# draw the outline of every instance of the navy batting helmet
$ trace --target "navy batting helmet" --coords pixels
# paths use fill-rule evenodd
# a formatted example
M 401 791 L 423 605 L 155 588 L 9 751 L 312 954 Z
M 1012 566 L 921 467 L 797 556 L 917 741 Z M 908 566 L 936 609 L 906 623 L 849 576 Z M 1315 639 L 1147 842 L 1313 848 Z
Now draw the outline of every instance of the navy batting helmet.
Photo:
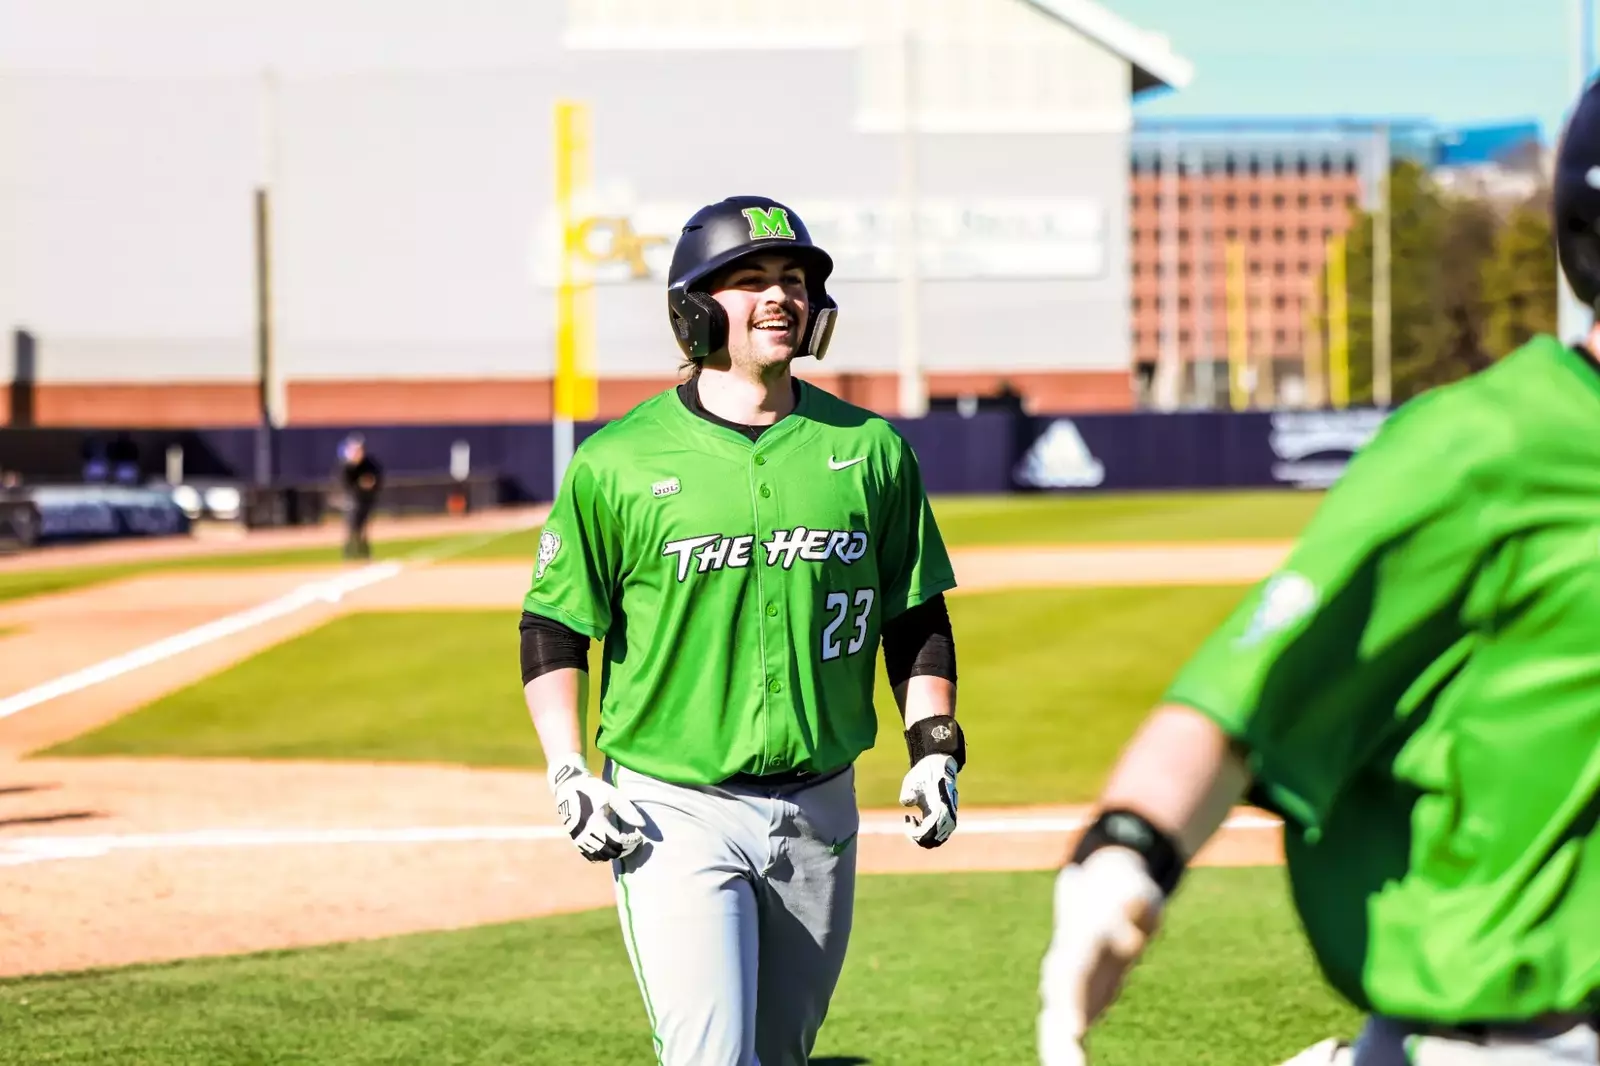
M 1566 124 L 1561 137 L 1554 171 L 1552 192 L 1553 214 L 1552 224 L 1561 268 L 1576 297 L 1592 308 L 1600 296 L 1600 205 L 1600 83 L 1591 83 L 1579 99 Z
M 825 289 L 834 265 L 830 255 L 814 244 L 801 218 L 789 208 L 767 197 L 735 196 L 699 209 L 685 224 L 675 248 L 670 268 L 668 292 L 669 316 L 678 345 L 689 359 L 700 361 L 727 344 L 728 321 L 725 311 L 706 291 L 713 275 L 745 257 L 771 252 L 787 253 L 804 265 L 810 308 L 798 354 L 823 359 L 836 321 L 837 305 Z

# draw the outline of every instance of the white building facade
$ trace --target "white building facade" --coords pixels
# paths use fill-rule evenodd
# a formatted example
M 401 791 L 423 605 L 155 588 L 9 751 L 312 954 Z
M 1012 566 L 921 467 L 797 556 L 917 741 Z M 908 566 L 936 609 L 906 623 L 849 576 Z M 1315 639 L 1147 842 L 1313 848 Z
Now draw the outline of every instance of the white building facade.
M 11 336 L 30 335 L 40 424 L 226 425 L 253 422 L 261 410 L 255 192 L 269 190 L 270 407 L 285 424 L 542 420 L 549 417 L 555 328 L 552 109 L 560 98 L 587 104 L 591 126 L 591 251 L 595 253 L 593 349 L 604 418 L 671 383 L 678 356 L 667 327 L 663 276 L 677 225 L 703 202 L 753 192 L 789 202 L 836 258 L 840 323 L 829 360 L 803 373 L 881 411 L 900 411 L 902 369 L 915 367 L 923 395 L 986 394 L 1009 382 L 1037 411 L 1129 408 L 1128 138 L 1135 94 L 1186 83 L 1191 68 L 1162 41 L 1087 0 L 823 0 L 794 11 L 751 0 L 458 0 L 179 0 L 135 7 L 110 0 L 0 0 L 0 328 L 7 340 L 0 379 L 13 373 Z M 916 256 L 901 238 L 908 202 L 916 204 Z

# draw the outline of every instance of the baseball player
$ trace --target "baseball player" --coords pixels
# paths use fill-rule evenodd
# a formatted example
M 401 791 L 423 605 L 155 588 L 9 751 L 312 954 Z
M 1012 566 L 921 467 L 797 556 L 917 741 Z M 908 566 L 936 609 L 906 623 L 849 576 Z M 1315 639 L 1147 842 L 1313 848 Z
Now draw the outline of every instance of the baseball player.
M 1321 970 L 1336 991 L 1369 1016 L 1353 1046 L 1331 1038 L 1296 1056 L 1297 1065 L 1597 1064 L 1596 1012 L 1600 1007 L 1600 483 L 1600 328 L 1575 348 L 1539 335 L 1474 377 L 1426 393 L 1401 407 L 1354 459 L 1280 569 L 1251 592 L 1182 670 L 1123 754 L 1100 799 L 1099 812 L 1056 882 L 1054 932 L 1040 970 L 1039 1058 L 1047 1066 L 1084 1063 L 1085 1037 L 1150 939 L 1186 864 L 1242 797 L 1281 815 L 1292 896 Z M 1555 176 L 1554 209 L 1561 264 L 1575 293 L 1591 306 L 1600 295 L 1600 94 L 1590 88 L 1567 125 Z
M 683 228 L 671 261 L 669 320 L 686 361 L 687 379 L 601 429 L 577 447 L 542 535 L 522 621 L 522 663 L 527 702 L 544 751 L 559 818 L 586 859 L 611 862 L 619 917 L 660 1062 L 666 1066 L 798 1066 L 807 1062 L 841 969 L 852 920 L 858 825 L 852 762 L 875 741 L 874 683 L 880 642 L 911 762 L 900 796 L 913 842 L 936 848 L 955 830 L 965 743 L 955 712 L 955 651 L 943 593 L 956 583 L 910 447 L 886 421 L 791 376 L 792 360 L 825 355 L 838 309 L 825 288 L 833 264 L 791 209 L 764 197 L 734 197 L 698 210 Z M 599 776 L 587 769 L 580 710 L 585 707 L 589 640 L 604 641 L 597 747 L 606 758 Z

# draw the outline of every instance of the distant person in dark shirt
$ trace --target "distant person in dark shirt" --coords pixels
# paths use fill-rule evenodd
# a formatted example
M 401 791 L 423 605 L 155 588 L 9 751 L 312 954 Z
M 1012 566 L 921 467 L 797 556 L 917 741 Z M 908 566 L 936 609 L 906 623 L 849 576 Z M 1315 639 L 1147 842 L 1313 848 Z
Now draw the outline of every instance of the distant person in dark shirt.
M 112 482 L 122 485 L 137 485 L 140 479 L 139 447 L 128 433 L 120 433 L 115 436 L 106 449 L 106 457 Z
M 340 445 L 341 464 L 337 473 L 337 480 L 344 490 L 346 523 L 345 557 L 367 559 L 372 555 L 365 530 L 384 480 L 381 467 L 365 449 L 364 440 L 359 434 L 351 434 Z

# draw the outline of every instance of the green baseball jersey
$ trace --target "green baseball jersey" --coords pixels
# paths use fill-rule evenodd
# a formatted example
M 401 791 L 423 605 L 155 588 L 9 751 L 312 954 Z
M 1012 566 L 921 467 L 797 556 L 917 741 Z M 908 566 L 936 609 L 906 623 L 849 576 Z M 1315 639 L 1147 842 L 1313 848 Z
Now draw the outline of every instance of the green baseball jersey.
M 875 742 L 877 722 L 873 699 L 881 624 L 956 584 L 912 450 L 886 420 L 801 382 L 798 407 L 756 440 L 691 413 L 673 390 L 651 398 L 577 447 L 543 533 L 525 608 L 604 642 L 598 748 L 618 763 L 643 774 L 685 784 L 716 783 L 738 773 L 825 772 L 845 766 Z
M 1363 1010 L 1440 1023 L 1521 1018 L 1548 1011 L 1579 1009 L 1600 990 L 1600 771 L 1600 375 L 1583 355 L 1541 336 L 1472 378 L 1430 391 L 1401 407 L 1354 458 L 1278 571 L 1250 592 L 1173 681 L 1167 698 L 1208 715 L 1246 746 L 1257 783 L 1252 799 L 1286 817 L 1285 848 L 1295 900 L 1323 971 L 1338 990 Z

